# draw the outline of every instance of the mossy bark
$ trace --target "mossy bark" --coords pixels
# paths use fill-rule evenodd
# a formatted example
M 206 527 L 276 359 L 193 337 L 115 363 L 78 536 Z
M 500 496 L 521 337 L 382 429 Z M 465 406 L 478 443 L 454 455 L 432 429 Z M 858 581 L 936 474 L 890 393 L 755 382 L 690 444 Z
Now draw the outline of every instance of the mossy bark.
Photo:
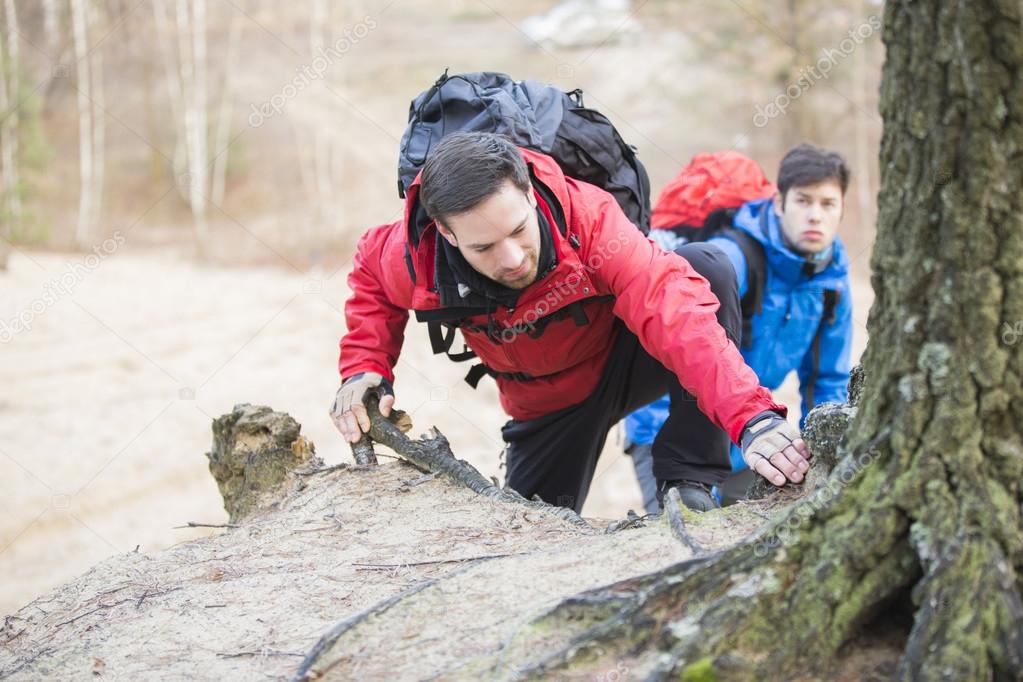
M 1004 0 L 886 2 L 884 39 L 888 49 L 880 99 L 883 118 L 878 230 L 872 264 L 876 300 L 869 317 L 870 342 L 864 359 L 866 380 L 855 418 L 829 483 L 770 522 L 760 535 L 727 551 L 574 598 L 551 611 L 541 625 L 574 628 L 578 634 L 569 646 L 549 654 L 525 673 L 536 677 L 574 668 L 591 655 L 645 657 L 651 677 L 775 679 L 800 672 L 823 672 L 865 624 L 898 619 L 903 609 L 910 624 L 898 677 L 904 680 L 1023 680 L 1023 525 L 1021 519 L 1023 468 L 1023 99 L 1023 11 L 1019 2 Z

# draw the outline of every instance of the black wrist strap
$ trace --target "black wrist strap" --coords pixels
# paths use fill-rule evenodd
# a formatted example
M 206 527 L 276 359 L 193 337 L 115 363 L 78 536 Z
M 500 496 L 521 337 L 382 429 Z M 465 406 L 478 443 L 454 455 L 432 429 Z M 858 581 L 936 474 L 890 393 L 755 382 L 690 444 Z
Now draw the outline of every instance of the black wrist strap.
M 741 448 L 745 451 L 753 437 L 751 431 L 751 427 L 765 420 L 777 421 L 785 421 L 785 418 L 773 410 L 768 410 L 758 414 L 749 420 L 743 430 L 740 437 L 740 442 Z

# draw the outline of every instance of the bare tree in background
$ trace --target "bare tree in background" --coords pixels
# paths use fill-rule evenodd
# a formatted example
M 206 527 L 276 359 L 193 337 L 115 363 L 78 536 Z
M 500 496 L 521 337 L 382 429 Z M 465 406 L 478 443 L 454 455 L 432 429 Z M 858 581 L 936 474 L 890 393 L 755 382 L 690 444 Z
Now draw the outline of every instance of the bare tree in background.
M 780 90 L 785 90 L 788 85 L 797 81 L 801 70 L 805 67 L 808 57 L 816 54 L 817 50 L 814 39 L 809 28 L 818 23 L 821 11 L 817 3 L 804 0 L 787 0 L 785 24 L 788 30 L 787 41 L 789 49 L 788 63 L 778 74 L 777 85 Z M 819 129 L 816 115 L 808 101 L 794 101 L 785 120 L 787 125 L 786 146 L 809 140 L 820 140 Z
M 45 43 L 47 53 L 51 55 L 56 55 L 60 36 L 59 18 L 60 12 L 58 5 L 58 0 L 42 0 L 43 20 Z
M 239 41 L 243 18 L 239 13 L 234 13 L 231 20 L 225 66 L 221 81 L 221 97 L 217 117 L 213 148 L 214 152 L 211 186 L 211 198 L 214 205 L 222 205 L 224 198 L 230 148 L 231 124 L 233 116 L 234 92 L 234 79 L 236 71 Z
M 232 17 L 226 57 L 220 81 L 220 97 L 214 124 L 211 131 L 209 107 L 210 81 L 206 0 L 174 0 L 173 25 L 168 19 L 168 8 L 165 0 L 152 0 L 155 25 L 163 63 L 171 110 L 175 123 L 174 171 L 180 192 L 187 203 L 192 214 L 197 249 L 201 255 L 205 250 L 208 237 L 207 215 L 210 204 L 220 205 L 224 199 L 233 107 L 233 82 L 242 22 L 238 16 Z
M 854 178 L 861 225 L 874 225 L 876 221 L 876 206 L 871 188 L 873 181 L 876 159 L 872 159 L 869 150 L 869 133 L 867 113 L 869 106 L 868 64 L 866 50 L 860 49 L 855 51 L 853 68 L 854 110 L 851 115 L 853 120 L 855 135 L 855 171 Z M 869 11 L 867 0 L 859 0 L 857 10 L 859 16 L 867 16 Z
M 77 74 L 76 84 L 79 126 L 79 209 L 75 240 L 79 246 L 86 246 L 94 239 L 101 207 L 104 177 L 104 157 L 105 123 L 101 108 L 103 95 L 102 61 L 100 49 L 89 49 L 89 36 L 97 22 L 98 10 L 90 0 L 70 0 L 73 40 Z
M 103 45 L 99 45 L 89 50 L 89 54 L 92 95 L 94 113 L 92 117 L 93 173 L 93 182 L 94 198 L 92 202 L 93 214 L 90 222 L 94 226 L 99 225 L 105 183 L 106 121 L 105 112 L 106 106 L 104 82 L 104 70 Z M 101 25 L 100 5 L 95 2 L 88 2 L 90 18 L 89 26 L 96 27 Z
M 307 196 L 310 212 L 305 222 L 305 240 L 312 244 L 322 242 L 324 228 L 330 223 L 338 221 L 340 195 L 336 190 L 340 183 L 343 166 L 343 145 L 336 132 L 336 127 L 321 125 L 318 118 L 304 119 L 297 113 L 289 117 L 295 137 L 300 179 Z M 332 63 L 320 77 L 321 82 L 302 94 L 310 104 L 301 111 L 316 117 L 340 117 L 336 92 L 344 90 L 344 70 Z M 331 27 L 344 21 L 345 13 L 342 8 L 335 14 L 327 0 L 310 0 L 309 50 L 312 58 L 322 49 L 330 50 Z
M 318 47 L 325 45 L 325 33 L 330 11 L 327 0 L 310 0 L 310 50 L 313 51 Z
M 206 66 L 206 23 L 205 0 L 176 0 L 177 33 L 179 48 L 179 68 L 182 91 L 183 118 L 187 155 L 187 173 L 182 179 L 194 221 L 197 244 L 202 251 L 207 237 L 207 168 L 208 164 Z
M 19 56 L 17 11 L 14 0 L 3 0 L 5 34 L 0 39 L 0 118 L 0 170 L 4 179 L 2 196 L 3 204 L 0 217 L 4 226 L 0 234 L 4 239 L 4 250 L 0 257 L 0 266 L 6 266 L 8 243 L 13 235 L 13 228 L 20 222 L 22 211 L 20 196 L 20 178 L 18 166 L 18 131 L 19 123 L 18 100 L 20 87 L 19 78 L 20 63 Z

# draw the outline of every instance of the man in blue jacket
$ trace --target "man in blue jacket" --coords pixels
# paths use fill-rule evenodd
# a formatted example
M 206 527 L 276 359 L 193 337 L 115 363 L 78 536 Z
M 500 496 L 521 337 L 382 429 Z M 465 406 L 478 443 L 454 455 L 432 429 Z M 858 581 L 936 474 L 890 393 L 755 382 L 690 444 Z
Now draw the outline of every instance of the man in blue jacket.
M 766 388 L 777 389 L 792 369 L 798 373 L 802 403 L 801 427 L 810 408 L 823 402 L 846 402 L 852 339 L 852 306 L 847 254 L 837 234 L 850 173 L 841 155 L 811 144 L 801 144 L 787 152 L 780 165 L 775 197 L 745 203 L 735 214 L 732 231 L 727 229 L 707 241 L 725 251 L 736 272 L 740 296 L 746 296 L 751 287 L 760 287 L 754 312 L 744 323 L 740 352 Z M 659 510 L 661 495 L 650 471 L 650 447 L 667 413 L 667 396 L 626 417 L 627 449 L 633 456 L 647 511 Z M 740 472 L 747 466 L 733 445 L 732 458 L 733 472 Z

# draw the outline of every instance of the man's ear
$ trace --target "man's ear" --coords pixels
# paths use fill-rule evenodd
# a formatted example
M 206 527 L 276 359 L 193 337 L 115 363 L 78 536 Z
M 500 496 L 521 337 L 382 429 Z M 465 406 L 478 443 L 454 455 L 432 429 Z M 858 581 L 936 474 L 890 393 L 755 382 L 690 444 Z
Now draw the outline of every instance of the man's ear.
M 773 203 L 774 209 L 777 215 L 780 216 L 784 213 L 784 201 L 783 197 L 780 192 L 775 192 L 773 199 Z
M 535 209 L 537 206 L 537 200 L 535 195 L 535 191 L 533 187 L 530 182 L 530 184 L 526 193 L 528 202 L 531 207 Z
M 457 238 L 454 233 L 447 228 L 442 225 L 439 221 L 436 221 L 436 225 L 439 232 L 444 238 L 448 243 L 457 248 L 458 246 Z

